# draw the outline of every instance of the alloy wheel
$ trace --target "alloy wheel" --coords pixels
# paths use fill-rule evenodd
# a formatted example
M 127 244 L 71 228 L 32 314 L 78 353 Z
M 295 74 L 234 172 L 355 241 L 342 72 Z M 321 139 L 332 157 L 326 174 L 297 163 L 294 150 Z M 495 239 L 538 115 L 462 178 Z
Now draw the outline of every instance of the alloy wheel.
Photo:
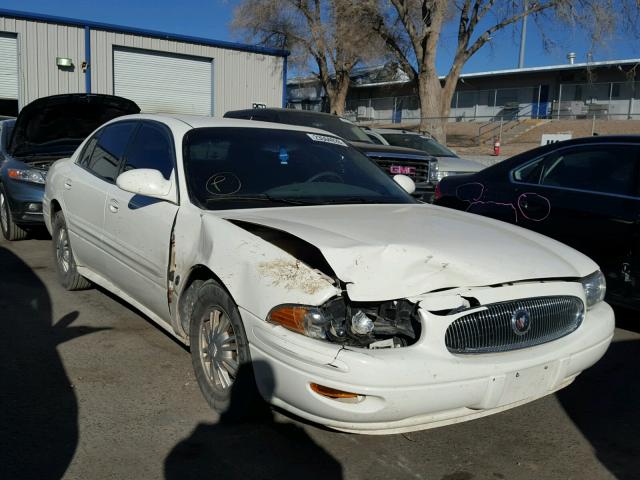
M 9 219 L 8 212 L 8 206 L 4 194 L 0 192 L 0 222 L 3 232 L 8 232 Z
M 68 238 L 67 232 L 65 228 L 60 228 L 57 234 L 56 239 L 56 254 L 57 260 L 64 273 L 66 273 L 69 271 L 71 260 L 71 253 Z
M 237 375 L 239 364 L 238 346 L 235 332 L 227 314 L 219 307 L 212 307 L 202 323 L 199 335 L 200 356 L 204 372 L 210 384 L 215 388 L 221 391 L 225 391 L 231 387 Z

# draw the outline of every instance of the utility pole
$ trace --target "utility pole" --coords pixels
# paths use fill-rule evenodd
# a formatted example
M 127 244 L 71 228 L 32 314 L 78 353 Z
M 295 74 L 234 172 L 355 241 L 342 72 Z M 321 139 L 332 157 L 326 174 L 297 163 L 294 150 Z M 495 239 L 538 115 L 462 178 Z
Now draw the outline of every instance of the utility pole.
M 518 68 L 524 68 L 524 60 L 526 40 L 526 35 L 527 19 L 528 15 L 526 13 L 528 9 L 528 0 L 524 0 L 523 6 L 525 14 L 522 19 L 521 38 L 520 44 L 519 61 Z

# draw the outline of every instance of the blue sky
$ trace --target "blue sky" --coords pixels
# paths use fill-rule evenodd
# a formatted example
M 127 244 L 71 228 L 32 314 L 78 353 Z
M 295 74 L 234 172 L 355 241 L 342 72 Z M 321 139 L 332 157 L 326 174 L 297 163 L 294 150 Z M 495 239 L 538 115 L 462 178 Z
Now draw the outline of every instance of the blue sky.
M 236 0 L 101 0 L 2 0 L 2 8 L 84 19 L 224 40 L 238 41 L 228 28 Z M 558 41 L 558 45 L 549 51 L 543 50 L 540 32 L 534 24 L 529 22 L 525 66 L 538 66 L 565 63 L 567 51 L 577 52 L 577 62 L 585 61 L 590 45 L 585 37 L 569 30 L 547 27 L 547 34 Z M 465 73 L 517 67 L 519 46 L 519 29 L 508 29 L 496 36 L 491 46 L 486 46 L 466 64 Z M 620 37 L 593 48 L 594 60 L 604 60 L 640 57 L 640 42 Z M 454 50 L 455 30 L 450 29 L 443 32 L 443 38 L 438 60 L 438 69 L 444 74 L 448 68 L 448 55 Z

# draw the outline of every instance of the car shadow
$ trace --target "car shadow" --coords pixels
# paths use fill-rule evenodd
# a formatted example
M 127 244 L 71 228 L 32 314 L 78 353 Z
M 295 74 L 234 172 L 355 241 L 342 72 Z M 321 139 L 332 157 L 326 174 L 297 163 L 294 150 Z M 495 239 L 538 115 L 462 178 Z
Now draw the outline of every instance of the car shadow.
M 278 423 L 267 403 L 262 402 L 248 410 L 245 394 L 247 382 L 254 382 L 250 366 L 242 366 L 233 387 L 229 409 L 220 418 L 217 424 L 199 424 L 189 437 L 175 446 L 165 461 L 165 479 L 170 480 L 183 480 L 208 478 L 231 479 L 333 479 L 342 479 L 342 468 L 339 462 L 310 438 L 303 428 L 292 423 Z M 272 396 L 274 385 L 271 367 L 266 362 L 254 362 L 254 368 L 260 371 L 263 396 L 268 399 Z
M 640 339 L 617 340 L 612 343 L 604 357 L 592 367 L 581 374 L 571 386 L 557 393 L 557 397 L 568 415 L 592 446 L 600 462 L 617 478 L 621 480 L 638 479 L 638 456 L 640 450 L 640 369 L 637 364 L 640 357 Z M 624 324 L 624 314 L 619 318 Z M 636 320 L 640 315 L 635 315 Z
M 53 322 L 51 301 L 46 287 L 30 267 L 6 248 L 0 247 L 0 324 L 3 328 L 0 345 L 0 479 L 58 479 L 63 476 L 75 452 L 78 442 L 78 408 L 76 396 L 57 349 L 60 344 L 101 329 L 70 326 L 79 315 L 76 311 L 68 313 L 57 321 Z

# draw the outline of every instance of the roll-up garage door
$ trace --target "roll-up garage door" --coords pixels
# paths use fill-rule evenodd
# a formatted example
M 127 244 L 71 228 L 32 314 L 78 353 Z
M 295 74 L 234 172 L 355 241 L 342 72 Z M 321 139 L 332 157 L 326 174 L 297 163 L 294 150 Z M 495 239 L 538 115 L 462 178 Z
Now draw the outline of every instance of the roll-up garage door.
M 175 55 L 167 53 L 115 48 L 114 53 L 114 94 L 133 100 L 140 106 L 143 113 L 174 113 L 204 115 L 212 115 L 212 60 L 200 58 Z
M 17 41 L 15 36 L 11 36 L 0 33 L 0 99 L 6 99 L 17 100 L 18 96 L 18 75 L 17 52 Z

